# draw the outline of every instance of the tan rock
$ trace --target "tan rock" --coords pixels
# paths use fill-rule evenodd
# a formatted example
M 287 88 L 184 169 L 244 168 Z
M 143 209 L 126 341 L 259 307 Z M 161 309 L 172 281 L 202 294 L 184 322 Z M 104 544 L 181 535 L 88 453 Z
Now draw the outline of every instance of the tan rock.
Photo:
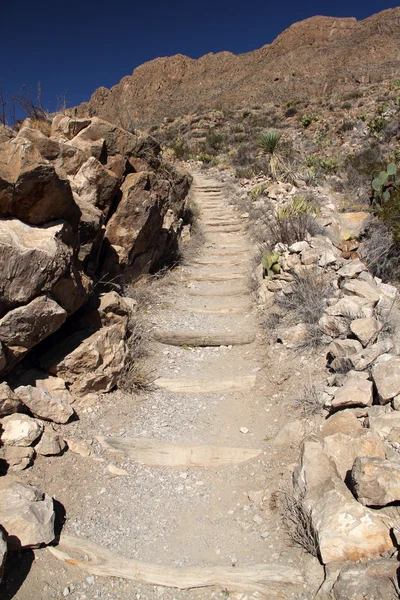
M 16 134 L 11 128 L 0 123 L 0 143 L 2 143 L 8 141 L 17 135 Z
M 356 296 L 345 296 L 330 306 L 325 310 L 326 314 L 333 316 L 341 316 L 354 319 L 363 317 L 367 318 L 372 317 L 373 311 L 373 303 L 364 298 Z
M 16 219 L 0 220 L 0 282 L 0 316 L 4 315 L 6 311 L 28 303 L 36 297 L 51 290 L 55 282 L 65 275 L 73 260 L 73 246 L 75 242 L 70 230 L 65 224 L 59 224 L 43 227 L 32 227 Z
M 351 322 L 350 327 L 352 332 L 362 344 L 364 347 L 374 338 L 376 338 L 377 334 L 382 330 L 383 324 L 373 318 L 364 318 L 360 319 L 357 319 Z
M 363 429 L 362 424 L 351 409 L 340 411 L 333 414 L 320 426 L 320 436 L 325 437 L 339 433 L 351 433 L 359 431 Z
M 15 138 L 0 145 L 0 217 L 14 217 L 32 225 L 41 225 L 60 219 L 67 221 L 75 230 L 78 224 L 80 212 L 73 199 L 72 192 L 68 181 L 60 178 L 57 174 L 54 166 L 43 159 L 32 143 L 22 138 Z
M 119 375 L 124 365 L 126 348 L 125 343 L 125 325 L 119 323 L 103 328 L 83 340 L 81 333 L 72 336 L 54 348 L 51 353 L 41 358 L 49 368 L 49 372 L 63 379 L 67 384 L 72 394 L 78 397 L 83 397 L 87 394 L 110 391 L 117 383 Z
M 33 486 L 15 481 L 0 492 L 0 521 L 8 536 L 8 548 L 13 549 L 38 547 L 43 544 L 50 544 L 54 539 L 54 523 L 55 517 L 52 498 L 41 492 Z
M 346 264 L 337 271 L 337 276 L 344 277 L 352 279 L 358 276 L 362 272 L 367 270 L 367 268 L 364 263 L 363 263 L 357 258 L 346 262 Z
M 366 429 L 362 429 L 344 433 L 338 433 L 325 437 L 323 441 L 323 447 L 324 451 L 329 457 L 333 459 L 340 475 L 344 481 L 348 473 L 352 468 L 354 461 L 357 457 L 373 457 L 386 458 L 384 446 L 381 438 L 374 433 Z
M 398 564 L 397 559 L 380 558 L 361 563 L 350 563 L 340 566 L 340 571 L 337 579 L 332 586 L 332 596 L 325 596 L 336 600 L 350 600 L 375 599 L 396 599 L 393 582 L 397 580 L 397 574 Z
M 370 347 L 365 349 L 359 354 L 351 358 L 355 370 L 359 371 L 363 371 L 368 367 L 381 355 L 390 352 L 393 348 L 393 340 L 389 337 L 384 339 L 377 342 Z
M 14 472 L 18 472 L 23 470 L 27 468 L 32 464 L 35 454 L 35 450 L 30 447 L 14 446 L 6 446 L 0 449 L 0 458 L 4 459 L 9 466 L 8 470 Z
M 345 281 L 342 287 L 345 293 L 352 295 L 358 296 L 364 298 L 375 305 L 379 301 L 380 297 L 380 293 L 379 289 L 375 286 L 365 281 L 358 279 L 353 279 L 355 280 Z
M 336 410 L 342 408 L 361 406 L 370 406 L 373 402 L 373 383 L 368 379 L 369 374 L 364 372 L 350 371 L 347 375 L 343 386 L 337 390 L 330 403 L 330 410 Z
M 91 119 L 73 119 L 64 115 L 60 114 L 53 118 L 51 131 L 54 136 L 60 135 L 64 137 L 69 140 L 76 136 L 79 132 L 91 124 Z
M 400 429 L 400 414 L 398 411 L 395 411 L 375 417 L 368 417 L 367 423 L 370 430 L 378 435 L 383 439 L 386 439 L 391 433 L 393 429 Z
M 127 476 L 128 472 L 125 470 L 118 467 L 115 464 L 111 463 L 107 465 L 107 470 L 110 476 L 112 477 L 116 477 Z
M 377 389 L 379 402 L 382 404 L 387 404 L 393 398 L 400 393 L 400 358 L 388 354 L 380 355 L 379 361 L 376 362 L 372 369 L 372 377 Z
M 277 335 L 278 339 L 288 348 L 295 348 L 299 347 L 304 344 L 306 339 L 307 339 L 308 329 L 307 325 L 303 323 L 299 323 L 299 324 L 292 326 L 287 327 L 280 329 Z
M 309 513 L 314 528 L 318 535 L 319 551 L 324 564 L 333 562 L 356 561 L 365 558 L 377 557 L 383 552 L 391 550 L 392 544 L 388 528 L 381 518 L 356 501 L 340 477 L 333 461 L 324 451 L 322 440 L 314 436 L 309 438 L 304 442 L 300 467 L 296 470 L 294 478 L 295 493 L 299 494 L 305 509 Z
M 349 328 L 349 324 L 347 319 L 343 317 L 324 314 L 320 319 L 318 323 L 319 327 L 323 333 L 333 338 L 337 338 L 341 335 L 347 335 Z
M 35 447 L 36 452 L 40 455 L 49 456 L 57 455 L 64 451 L 66 447 L 66 443 L 60 435 L 49 432 L 45 430 L 39 442 Z
M 64 380 L 60 378 L 52 376 L 45 372 L 33 369 L 30 369 L 24 373 L 22 377 L 20 377 L 18 381 L 20 385 L 24 386 L 28 386 L 28 385 L 43 389 L 49 393 L 61 397 L 68 405 L 73 404 L 74 398 L 67 388 Z
M 6 563 L 7 553 L 7 546 L 6 537 L 3 529 L 0 526 L 0 584 L 1 582 L 3 577 L 5 564 Z M 0 141 L 1 139 L 1 127 L 0 129 Z
M 91 157 L 84 163 L 75 177 L 74 181 L 78 195 L 85 198 L 85 201 L 91 204 L 101 210 L 103 214 L 107 217 L 111 204 L 119 188 L 120 180 L 113 172 L 108 170 L 95 158 Z
M 356 496 L 358 501 L 367 506 L 383 506 L 400 500 L 400 463 L 380 458 L 360 457 L 355 460 L 351 473 L 352 488 Z
M 93 455 L 93 449 L 91 445 L 87 442 L 83 440 L 68 438 L 64 441 L 66 441 L 68 448 L 72 453 L 77 454 L 83 457 L 88 458 Z
M 2 431 L 1 440 L 4 445 L 15 446 L 30 446 L 40 437 L 43 431 L 43 423 L 39 420 L 35 419 L 23 414 L 16 413 L 5 417 L 1 420 Z
M 9 369 L 19 361 L 27 352 L 41 341 L 60 328 L 66 319 L 67 315 L 66 311 L 52 299 L 46 296 L 41 296 L 36 298 L 26 305 L 9 311 L 0 321 L 0 340 L 5 348 L 7 359 L 7 364 L 6 368 Z
M 20 400 L 28 407 L 30 411 L 35 417 L 60 423 L 67 423 L 74 413 L 73 409 L 67 401 L 61 396 L 50 393 L 44 389 L 35 387 L 29 385 L 27 386 L 21 386 L 15 389 L 15 393 Z
M 10 388 L 6 382 L 0 383 L 0 417 L 13 414 L 21 411 L 22 407 L 22 403 L 21 402 Z
M 330 357 L 335 358 L 339 358 L 348 357 L 357 354 L 362 351 L 362 346 L 360 342 L 356 340 L 350 339 L 339 339 L 334 341 L 329 345 L 327 349 L 327 353 Z

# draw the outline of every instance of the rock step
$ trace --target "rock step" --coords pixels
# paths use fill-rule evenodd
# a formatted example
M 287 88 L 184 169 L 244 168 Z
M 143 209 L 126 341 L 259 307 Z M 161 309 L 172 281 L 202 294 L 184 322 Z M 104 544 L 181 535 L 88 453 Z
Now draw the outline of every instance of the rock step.
M 174 309 L 186 312 L 198 313 L 203 314 L 221 314 L 219 315 L 228 314 L 248 314 L 253 308 L 249 305 L 241 307 L 189 307 L 171 306 L 171 309 Z
M 225 297 L 225 298 L 241 296 L 248 296 L 250 291 L 246 288 L 234 288 L 229 290 L 223 289 L 215 289 L 207 290 L 189 289 L 185 290 L 189 296 L 210 297 Z
M 214 282 L 233 281 L 242 280 L 244 281 L 248 278 L 242 273 L 226 273 L 192 274 L 182 275 L 180 279 L 182 281 L 191 281 Z
M 246 462 L 255 458 L 262 453 L 261 449 L 240 448 L 236 447 L 204 446 L 192 446 L 172 444 L 161 440 L 146 438 L 134 438 L 115 436 L 106 437 L 98 435 L 97 439 L 102 446 L 114 453 L 121 453 L 126 455 L 135 462 L 149 466 L 174 467 L 221 467 Z
M 166 345 L 183 346 L 215 346 L 246 345 L 255 341 L 255 334 L 252 332 L 214 332 L 216 331 L 206 332 L 178 331 L 171 331 L 155 330 L 152 337 L 157 341 Z
M 202 225 L 204 226 L 211 227 L 221 227 L 223 226 L 228 227 L 240 225 L 243 225 L 243 221 L 241 221 L 238 219 L 224 220 L 220 219 L 222 220 L 212 219 L 214 220 L 202 221 Z
M 159 378 L 153 382 L 154 384 L 173 393 L 194 394 L 209 394 L 225 392 L 246 392 L 254 387 L 256 379 L 256 375 L 251 375 L 222 380 L 212 380 L 204 378 L 179 379 Z
M 305 583 L 300 571 L 296 568 L 279 564 L 264 564 L 245 567 L 225 567 L 221 566 L 201 567 L 171 567 L 125 558 L 84 539 L 66 535 L 62 535 L 57 547 L 49 547 L 48 551 L 58 559 L 69 565 L 73 565 L 84 571 L 96 576 L 124 578 L 138 583 L 182 589 L 213 587 L 246 592 L 258 592 L 269 597 L 275 597 L 282 596 L 283 587 L 290 587 Z
M 191 264 L 203 266 L 219 266 L 223 267 L 234 266 L 247 265 L 249 261 L 246 257 L 241 258 L 239 257 L 237 258 L 231 258 L 227 260 L 221 260 L 218 258 L 197 258 L 192 260 Z

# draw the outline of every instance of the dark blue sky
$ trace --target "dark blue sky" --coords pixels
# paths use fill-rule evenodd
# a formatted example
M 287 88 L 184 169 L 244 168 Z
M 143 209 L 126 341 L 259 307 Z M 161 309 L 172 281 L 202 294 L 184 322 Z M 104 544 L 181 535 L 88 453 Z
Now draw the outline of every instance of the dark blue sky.
M 56 96 L 66 92 L 68 107 L 89 99 L 93 91 L 100 86 L 111 87 L 140 64 L 156 57 L 180 53 L 196 58 L 206 53 L 227 50 L 237 53 L 247 52 L 269 43 L 292 23 L 317 14 L 342 17 L 351 16 L 362 19 L 382 10 L 395 7 L 398 3 L 387 0 L 340 0 L 334 3 L 311 0 L 274 0 L 202 0 L 194 1 L 154 0 L 146 2 L 111 0 L 105 2 L 90 0 L 71 0 L 57 3 L 52 0 L 4 0 L 0 16 L 0 79 L 4 91 L 14 95 L 21 87 L 36 89 L 37 81 L 41 82 L 44 104 L 50 110 L 56 109 Z

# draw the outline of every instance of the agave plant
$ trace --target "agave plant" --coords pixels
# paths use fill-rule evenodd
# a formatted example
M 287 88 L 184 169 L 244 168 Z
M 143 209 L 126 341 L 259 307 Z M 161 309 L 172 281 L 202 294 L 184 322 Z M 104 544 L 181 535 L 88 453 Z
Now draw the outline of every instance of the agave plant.
M 269 164 L 272 175 L 274 179 L 277 179 L 277 170 L 278 166 L 282 159 L 278 149 L 280 141 L 282 136 L 282 132 L 275 130 L 271 129 L 261 133 L 259 136 L 258 143 L 259 147 L 266 153 L 270 155 L 270 162 Z

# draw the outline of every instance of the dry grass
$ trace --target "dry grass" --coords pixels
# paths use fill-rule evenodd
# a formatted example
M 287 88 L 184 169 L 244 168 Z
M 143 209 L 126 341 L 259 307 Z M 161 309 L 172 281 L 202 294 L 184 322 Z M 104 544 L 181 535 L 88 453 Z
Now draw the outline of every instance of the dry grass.
M 50 121 L 43 119 L 31 119 L 30 124 L 30 128 L 35 129 L 39 131 L 48 137 L 51 133 L 51 121 Z
M 279 496 L 280 502 L 280 510 L 285 527 L 292 544 L 300 547 L 313 556 L 319 558 L 319 550 L 318 535 L 313 526 L 312 521 L 311 512 L 304 506 L 304 495 L 295 496 L 293 492 L 286 491 L 282 491 Z
M 294 399 L 294 403 L 296 407 L 300 409 L 304 418 L 308 418 L 322 413 L 323 409 L 323 406 L 320 399 L 320 395 L 318 390 L 314 383 L 311 382 L 305 386 L 302 392 L 299 397 Z
M 137 313 L 130 318 L 128 329 L 127 350 L 124 367 L 120 374 L 119 387 L 123 390 L 128 392 L 141 391 L 150 389 L 156 377 L 154 373 L 146 366 L 146 359 L 148 358 L 147 329 L 142 317 Z

